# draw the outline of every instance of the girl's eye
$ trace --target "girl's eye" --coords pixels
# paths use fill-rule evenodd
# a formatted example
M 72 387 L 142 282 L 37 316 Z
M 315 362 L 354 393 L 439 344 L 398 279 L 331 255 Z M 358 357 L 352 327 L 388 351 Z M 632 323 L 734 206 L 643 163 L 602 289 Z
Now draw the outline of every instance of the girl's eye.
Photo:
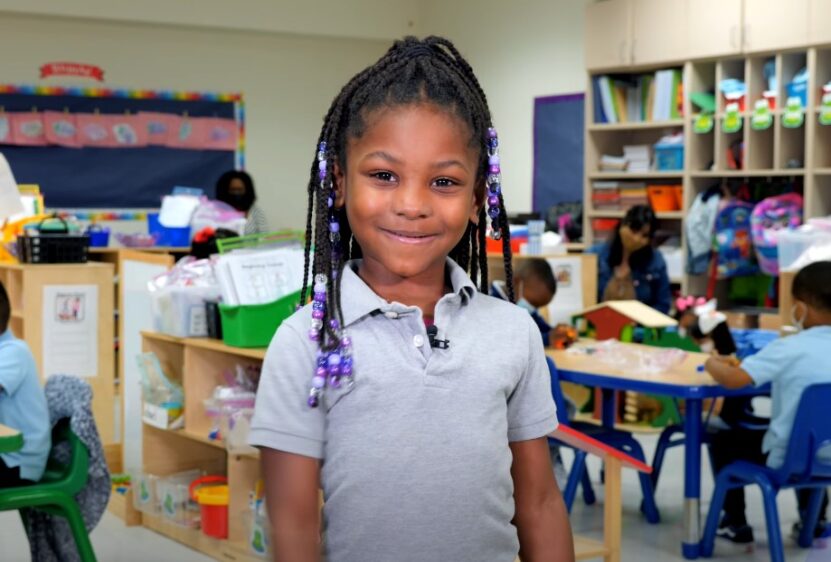
M 437 178 L 434 183 L 437 187 L 444 188 L 450 188 L 458 185 L 457 181 L 447 178 Z
M 394 180 L 394 176 L 391 172 L 383 171 L 375 172 L 369 175 L 374 178 L 379 180 L 383 182 L 391 182 Z

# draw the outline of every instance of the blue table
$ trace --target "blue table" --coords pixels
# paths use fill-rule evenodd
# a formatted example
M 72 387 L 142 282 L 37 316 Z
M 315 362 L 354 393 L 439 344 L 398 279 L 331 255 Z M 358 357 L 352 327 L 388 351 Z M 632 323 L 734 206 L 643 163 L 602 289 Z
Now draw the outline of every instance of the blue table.
M 682 554 L 687 559 L 698 559 L 701 534 L 700 514 L 701 460 L 701 448 L 703 441 L 703 400 L 710 398 L 765 394 L 764 390 L 752 387 L 736 390 L 729 390 L 719 385 L 706 373 L 699 370 L 709 356 L 699 353 L 688 353 L 684 362 L 669 372 L 659 375 L 647 375 L 625 372 L 610 366 L 590 355 L 560 350 L 548 350 L 546 354 L 553 359 L 557 367 L 560 380 L 602 389 L 602 424 L 607 427 L 612 427 L 616 418 L 615 391 L 628 391 L 667 396 L 685 400 L 684 429 L 685 433 L 684 530 L 682 541 Z M 577 346 L 582 347 L 599 345 L 595 342 L 582 340 Z M 645 348 L 637 344 L 619 344 L 629 347 Z M 657 348 L 646 348 L 653 351 Z

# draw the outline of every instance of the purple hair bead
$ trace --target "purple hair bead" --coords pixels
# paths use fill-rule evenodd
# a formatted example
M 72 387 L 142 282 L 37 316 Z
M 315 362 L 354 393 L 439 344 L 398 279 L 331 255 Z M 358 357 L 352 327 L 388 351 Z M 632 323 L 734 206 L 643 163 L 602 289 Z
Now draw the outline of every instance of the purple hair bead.
M 318 398 L 316 395 L 312 395 L 308 397 L 307 403 L 309 407 L 314 408 L 318 407 L 319 403 Z
M 491 127 L 489 128 L 488 129 L 488 137 L 491 138 L 497 138 L 497 133 L 495 128 Z
M 312 386 L 316 389 L 322 389 L 325 385 L 326 381 L 325 377 L 318 376 L 314 376 L 312 382 Z
M 337 365 L 340 365 L 342 359 L 339 353 L 332 353 L 328 358 L 327 362 L 330 367 L 330 368 Z
M 326 171 L 324 170 L 320 170 L 319 173 L 319 179 L 322 181 L 326 179 Z
M 334 221 L 329 224 L 330 232 L 334 233 L 338 233 L 340 230 L 340 225 L 338 222 Z
M 323 159 L 319 161 L 319 170 L 325 172 L 327 168 L 327 161 L 324 159 Z
M 350 365 L 343 365 L 341 368 L 341 372 L 342 376 L 348 377 L 352 375 L 352 366 Z
M 313 310 L 312 315 L 314 319 L 322 320 L 324 316 L 324 311 L 320 310 Z
M 500 159 L 498 155 L 494 154 L 489 157 L 489 165 L 494 166 L 495 166 L 499 165 L 500 161 Z
M 330 328 L 333 330 L 338 330 L 340 326 L 340 325 L 337 319 L 331 319 L 329 323 Z
M 341 343 L 344 348 L 348 348 L 351 347 L 351 338 L 348 336 L 344 335 L 341 339 Z M 348 360 L 352 360 L 348 357 L 344 357 L 344 361 Z
M 497 165 L 490 165 L 489 170 L 490 174 L 499 174 L 500 172 L 500 167 L 497 163 Z
M 320 335 L 321 334 L 317 331 L 312 329 L 310 329 L 308 333 L 310 341 L 319 341 Z
M 494 206 L 498 206 L 500 202 L 499 197 L 495 195 L 492 195 L 488 197 L 488 205 L 492 207 Z
M 330 376 L 329 381 L 329 386 L 336 389 L 341 387 L 340 377 L 336 376 Z

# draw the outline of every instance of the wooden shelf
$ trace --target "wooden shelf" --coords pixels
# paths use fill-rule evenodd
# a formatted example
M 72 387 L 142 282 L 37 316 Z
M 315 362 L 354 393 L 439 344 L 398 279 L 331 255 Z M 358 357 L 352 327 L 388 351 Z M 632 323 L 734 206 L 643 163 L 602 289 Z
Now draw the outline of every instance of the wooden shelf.
M 160 515 L 151 515 L 143 512 L 142 517 L 142 525 L 147 528 L 176 541 L 194 550 L 216 559 L 221 559 L 223 551 L 226 545 L 227 541 L 217 539 L 207 536 L 198 529 L 194 529 L 178 525 L 165 519 Z
M 185 338 L 184 343 L 188 346 L 197 347 L 203 349 L 259 360 L 264 360 L 267 348 L 244 348 L 229 346 L 218 340 L 210 338 Z
M 152 331 L 142 331 L 141 334 L 145 339 L 151 340 L 179 344 L 183 344 L 184 338 L 169 335 L 158 332 Z
M 21 312 L 17 310 L 12 310 L 11 313 L 11 318 L 13 318 L 23 320 L 25 315 Z
M 667 172 L 661 171 L 637 172 L 624 172 L 595 172 L 588 174 L 588 180 L 616 180 L 639 179 L 683 179 L 684 171 L 671 171 Z
M 575 557 L 576 560 L 589 560 L 603 558 L 609 554 L 609 550 L 602 542 L 582 536 L 574 535 L 573 539 L 574 543 Z
M 781 169 L 757 170 L 721 170 L 695 171 L 690 174 L 692 178 L 702 178 L 757 177 L 784 177 L 805 175 L 805 169 L 801 168 Z
M 824 176 L 831 175 L 831 168 L 816 168 L 814 169 L 814 173 L 815 175 Z
M 623 210 L 592 210 L 587 212 L 587 215 L 592 218 L 623 218 L 627 211 Z M 656 212 L 656 218 L 666 220 L 678 220 L 683 219 L 685 215 L 682 211 L 670 211 L 666 212 Z
M 658 121 L 635 122 L 615 123 L 596 123 L 588 126 L 588 130 L 592 132 L 605 131 L 619 131 L 642 130 L 673 128 L 679 128 L 684 126 L 684 119 L 674 119 L 676 120 Z

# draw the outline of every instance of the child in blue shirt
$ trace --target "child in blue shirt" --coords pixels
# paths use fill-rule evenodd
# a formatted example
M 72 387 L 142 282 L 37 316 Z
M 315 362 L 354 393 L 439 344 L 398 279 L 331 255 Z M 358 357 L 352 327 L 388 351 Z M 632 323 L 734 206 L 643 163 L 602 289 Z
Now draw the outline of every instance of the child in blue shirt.
M 0 424 L 20 431 L 24 439 L 24 445 L 20 451 L 0 454 L 0 487 L 9 487 L 38 482 L 42 476 L 51 446 L 50 420 L 44 392 L 39 382 L 34 359 L 26 343 L 14 337 L 8 327 L 10 316 L 10 302 L 4 286 L 0 282 Z
M 518 299 L 516 304 L 528 311 L 540 331 L 545 346 L 551 345 L 550 336 L 552 328 L 537 310 L 549 305 L 556 295 L 557 287 L 557 282 L 550 265 L 547 261 L 541 258 L 530 258 L 521 261 L 514 274 L 513 283 L 516 289 Z M 506 284 L 502 281 L 494 281 L 491 286 L 490 295 L 506 301 L 510 301 Z
M 741 429 L 720 432 L 715 435 L 711 450 L 716 471 L 736 460 L 764 463 L 775 469 L 783 464 L 794 420 L 803 391 L 810 385 L 831 382 L 831 372 L 828 368 L 826 355 L 831 345 L 831 262 L 817 262 L 804 268 L 795 276 L 792 288 L 794 302 L 791 315 L 798 334 L 774 341 L 757 354 L 745 359 L 739 366 L 730 358 L 712 356 L 704 367 L 719 383 L 728 388 L 739 388 L 752 384 L 758 386 L 771 383 L 772 414 L 768 430 L 753 430 Z M 728 491 L 724 506 L 725 514 L 719 526 L 719 535 L 739 544 L 753 542 L 753 533 L 746 520 L 743 488 Z M 798 496 L 801 517 L 806 510 L 808 494 L 800 492 Z M 823 531 L 827 504 L 827 495 L 820 515 L 819 531 Z

